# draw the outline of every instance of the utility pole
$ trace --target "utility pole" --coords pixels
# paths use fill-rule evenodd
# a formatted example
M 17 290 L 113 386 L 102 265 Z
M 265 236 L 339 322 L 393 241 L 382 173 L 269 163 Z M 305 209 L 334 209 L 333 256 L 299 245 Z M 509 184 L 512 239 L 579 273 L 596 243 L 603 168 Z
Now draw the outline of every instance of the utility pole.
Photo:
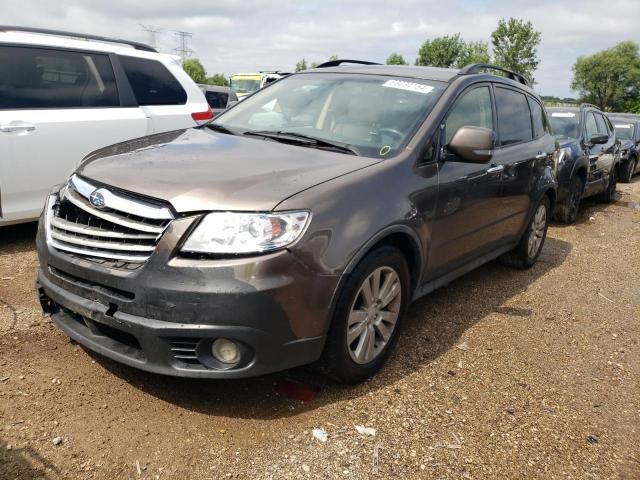
M 187 60 L 190 55 L 193 51 L 187 45 L 187 39 L 193 36 L 193 34 L 189 32 L 181 31 L 174 31 L 175 35 L 179 37 L 180 41 L 180 45 L 174 50 L 179 54 L 181 58 L 181 63 L 184 64 L 185 60 Z
M 141 28 L 146 31 L 149 35 L 149 45 L 155 49 L 157 49 L 157 34 L 163 31 L 162 30 L 161 28 L 150 25 L 146 25 L 140 24 Z

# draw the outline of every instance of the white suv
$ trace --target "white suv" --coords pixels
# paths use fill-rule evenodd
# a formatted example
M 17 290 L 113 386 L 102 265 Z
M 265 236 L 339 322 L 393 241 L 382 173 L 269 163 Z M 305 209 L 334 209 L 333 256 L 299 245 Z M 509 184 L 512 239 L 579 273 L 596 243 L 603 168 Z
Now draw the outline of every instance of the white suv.
M 65 32 L 0 26 L 0 226 L 34 220 L 40 215 L 49 187 L 63 181 L 83 157 L 95 150 L 116 143 L 151 134 L 196 126 L 210 121 L 212 113 L 202 92 L 181 67 L 177 57 L 157 53 L 153 48 L 139 43 Z

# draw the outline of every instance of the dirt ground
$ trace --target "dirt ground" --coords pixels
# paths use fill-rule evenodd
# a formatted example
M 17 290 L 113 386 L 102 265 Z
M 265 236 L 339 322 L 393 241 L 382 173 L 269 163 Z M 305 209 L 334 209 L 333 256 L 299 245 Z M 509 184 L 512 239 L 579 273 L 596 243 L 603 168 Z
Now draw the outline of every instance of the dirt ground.
M 377 377 L 358 387 L 335 386 L 305 369 L 244 381 L 194 381 L 155 376 L 124 367 L 90 353 L 70 341 L 41 314 L 33 288 L 37 265 L 33 225 L 0 229 L 0 479 L 64 479 L 385 478 L 464 479 L 509 478 L 640 479 L 640 208 L 640 178 L 630 185 L 621 185 L 620 201 L 608 207 L 587 201 L 575 226 L 552 225 L 539 263 L 529 271 L 514 271 L 493 262 L 412 305 L 398 348 L 387 367 Z M 316 397 L 305 402 L 281 394 L 292 380 Z M 311 432 L 321 427 L 329 434 L 325 443 L 314 438 Z M 356 432 L 355 425 L 375 428 L 375 436 Z

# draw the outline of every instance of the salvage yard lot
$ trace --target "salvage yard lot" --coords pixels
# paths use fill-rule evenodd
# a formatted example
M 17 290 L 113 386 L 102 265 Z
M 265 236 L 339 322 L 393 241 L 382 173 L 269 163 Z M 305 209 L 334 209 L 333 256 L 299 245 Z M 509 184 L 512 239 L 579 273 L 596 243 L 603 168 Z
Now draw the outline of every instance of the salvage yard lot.
M 640 478 L 640 208 L 640 178 L 630 185 L 620 185 L 619 201 L 608 207 L 587 201 L 575 226 L 552 225 L 539 262 L 530 271 L 514 271 L 493 262 L 412 305 L 396 352 L 380 374 L 358 387 L 340 387 L 320 379 L 307 369 L 243 381 L 205 381 L 164 378 L 126 368 L 88 352 L 71 342 L 42 315 L 33 289 L 37 264 L 33 225 L 0 229 L 0 479 L 62 478 L 473 478 Z M 314 389 L 315 399 L 305 402 L 278 394 L 289 379 Z M 326 443 L 315 440 L 310 432 L 320 426 L 329 434 Z M 358 434 L 354 424 L 375 428 L 376 436 Z

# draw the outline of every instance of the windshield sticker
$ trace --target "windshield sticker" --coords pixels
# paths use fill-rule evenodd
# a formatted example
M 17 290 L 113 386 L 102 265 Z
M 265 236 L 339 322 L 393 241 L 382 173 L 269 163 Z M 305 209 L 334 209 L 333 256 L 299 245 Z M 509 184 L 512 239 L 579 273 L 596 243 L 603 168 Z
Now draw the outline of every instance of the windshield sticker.
M 571 112 L 552 112 L 552 117 L 561 118 L 573 118 L 577 115 L 575 113 Z
M 616 123 L 615 128 L 626 129 L 631 129 L 632 125 L 630 124 L 617 124 Z
M 379 152 L 379 156 L 384 156 L 390 152 L 391 151 L 391 147 L 388 145 L 382 146 Z
M 381 86 L 386 87 L 415 92 L 417 93 L 428 94 L 434 90 L 434 87 L 418 83 L 398 80 L 388 80 Z

